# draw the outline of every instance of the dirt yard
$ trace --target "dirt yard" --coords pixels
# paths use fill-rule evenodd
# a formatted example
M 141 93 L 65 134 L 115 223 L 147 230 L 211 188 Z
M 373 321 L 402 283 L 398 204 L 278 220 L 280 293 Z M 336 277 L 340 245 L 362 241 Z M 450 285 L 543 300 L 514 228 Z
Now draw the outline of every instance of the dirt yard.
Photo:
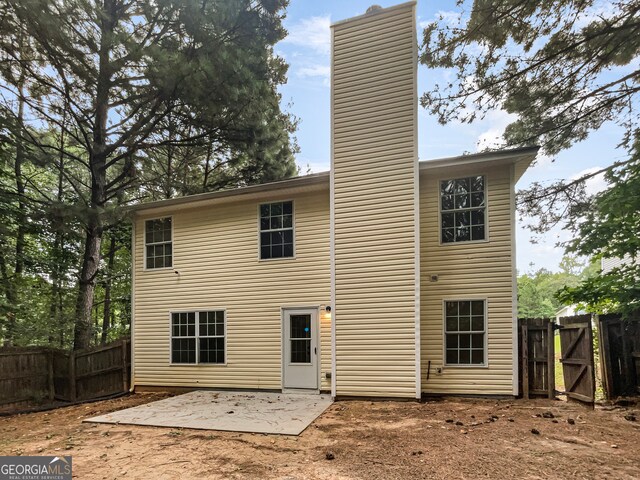
M 74 477 L 82 479 L 145 479 L 256 478 L 301 479 L 513 478 L 542 479 L 558 478 L 587 479 L 595 478 L 640 479 L 640 406 L 587 409 L 577 404 L 560 401 L 512 401 L 449 399 L 423 403 L 353 401 L 336 403 L 298 437 L 81 423 L 85 418 L 163 398 L 163 393 L 134 395 L 107 401 L 64 408 L 58 410 L 0 418 L 0 455 L 73 455 Z

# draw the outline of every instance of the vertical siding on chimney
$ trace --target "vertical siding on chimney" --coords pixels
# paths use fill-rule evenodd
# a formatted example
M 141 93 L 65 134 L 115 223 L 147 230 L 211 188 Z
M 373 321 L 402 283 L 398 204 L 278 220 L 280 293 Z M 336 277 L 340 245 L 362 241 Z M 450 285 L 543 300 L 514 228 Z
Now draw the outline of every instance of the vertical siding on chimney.
M 333 264 L 334 314 L 336 359 L 335 395 L 358 395 L 392 397 L 415 397 L 416 390 L 416 291 L 419 287 L 416 276 L 416 204 L 417 160 L 416 137 L 416 51 L 415 2 L 411 2 L 333 25 L 332 116 L 332 206 L 334 255 Z

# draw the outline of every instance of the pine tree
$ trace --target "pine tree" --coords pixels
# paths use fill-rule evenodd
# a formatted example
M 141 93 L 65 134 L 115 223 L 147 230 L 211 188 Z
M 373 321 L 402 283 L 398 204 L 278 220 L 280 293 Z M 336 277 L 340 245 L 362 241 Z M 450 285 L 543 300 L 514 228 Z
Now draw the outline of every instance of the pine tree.
M 121 204 L 139 195 L 132 194 L 140 179 L 140 169 L 157 148 L 170 145 L 206 147 L 207 143 L 224 146 L 217 157 L 233 163 L 238 172 L 238 182 L 252 182 L 271 177 L 288 176 L 295 172 L 291 137 L 295 122 L 280 109 L 277 88 L 285 79 L 287 64 L 273 53 L 273 45 L 286 35 L 281 23 L 286 0 L 269 0 L 103 0 L 98 2 L 33 0 L 1 0 L 0 55 L 29 78 L 30 88 L 25 89 L 8 70 L 2 71 L 4 98 L 22 103 L 28 115 L 22 117 L 9 105 L 4 105 L 4 113 L 17 123 L 18 144 L 47 157 L 53 166 L 65 165 L 65 179 L 76 194 L 78 204 L 73 206 L 85 234 L 75 314 L 74 348 L 87 348 L 92 338 L 92 309 L 100 263 L 101 243 L 105 229 L 121 221 Z M 174 138 L 158 135 L 169 116 L 177 122 L 180 134 Z M 45 126 L 65 136 L 65 142 L 29 133 Z M 20 46 L 26 41 L 33 53 L 23 56 Z

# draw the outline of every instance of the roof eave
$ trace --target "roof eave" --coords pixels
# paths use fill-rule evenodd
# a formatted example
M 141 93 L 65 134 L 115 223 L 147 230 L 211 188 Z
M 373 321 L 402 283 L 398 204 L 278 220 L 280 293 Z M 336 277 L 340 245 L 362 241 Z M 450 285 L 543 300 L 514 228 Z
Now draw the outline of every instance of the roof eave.
M 144 203 L 127 207 L 128 210 L 134 214 L 156 210 L 157 211 L 163 210 L 171 208 L 199 206 L 217 202 L 224 199 L 231 199 L 234 197 L 267 195 L 274 192 L 317 186 L 321 186 L 326 183 L 328 189 L 329 184 L 329 172 L 322 172 L 320 173 L 297 177 L 279 181 L 227 190 L 192 195 L 170 199 Z
M 526 147 L 504 150 L 485 152 L 431 160 L 421 161 L 419 166 L 421 171 L 439 168 L 470 165 L 482 163 L 507 164 L 522 162 L 528 162 L 529 165 L 535 158 L 540 148 L 538 145 L 531 147 Z

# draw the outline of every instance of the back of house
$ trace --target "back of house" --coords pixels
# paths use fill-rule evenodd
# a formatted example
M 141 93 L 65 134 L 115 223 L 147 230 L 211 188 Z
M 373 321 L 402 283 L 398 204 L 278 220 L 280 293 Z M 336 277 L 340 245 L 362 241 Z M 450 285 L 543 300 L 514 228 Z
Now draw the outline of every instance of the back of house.
M 144 204 L 134 210 L 132 311 L 133 385 L 137 388 L 169 387 L 329 392 L 336 398 L 349 396 L 419 398 L 425 394 L 517 395 L 516 287 L 515 282 L 515 184 L 535 157 L 537 148 L 525 148 L 419 162 L 417 152 L 417 54 L 415 1 L 388 8 L 371 7 L 366 14 L 332 25 L 331 134 L 331 171 L 271 183 Z

